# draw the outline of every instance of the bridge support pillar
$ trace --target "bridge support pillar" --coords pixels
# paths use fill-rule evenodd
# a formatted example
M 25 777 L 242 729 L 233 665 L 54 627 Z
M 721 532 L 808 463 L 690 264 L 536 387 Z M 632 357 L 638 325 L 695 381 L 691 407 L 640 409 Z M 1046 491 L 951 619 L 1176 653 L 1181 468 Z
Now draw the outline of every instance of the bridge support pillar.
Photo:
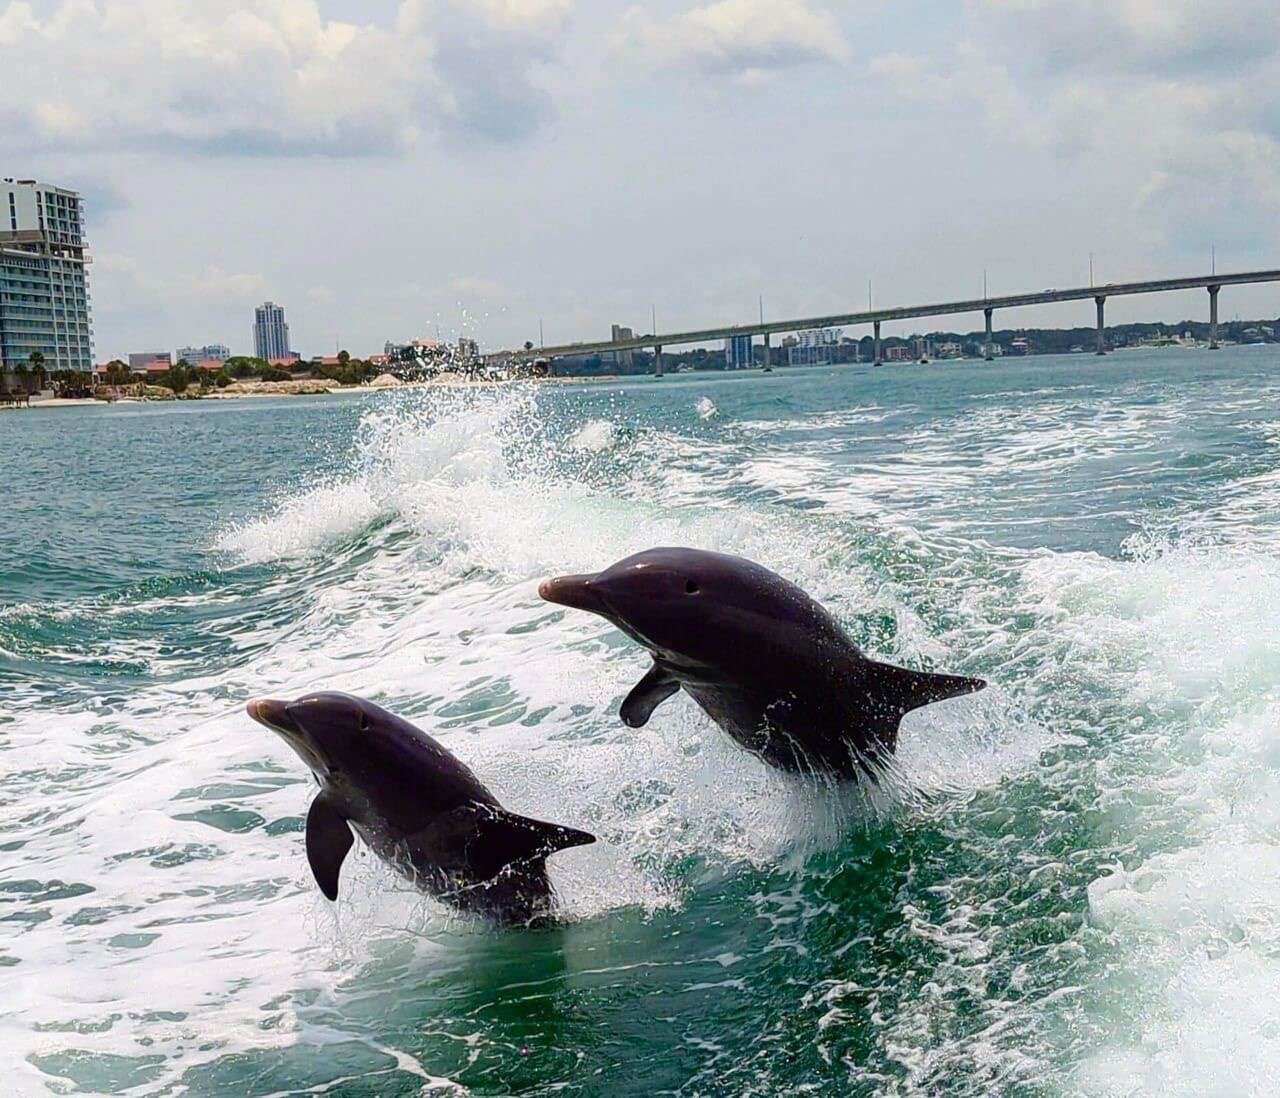
M 873 325 L 874 331 L 874 352 L 873 365 L 878 366 L 882 365 L 882 352 L 881 325 L 881 321 L 875 321 Z
M 1105 304 L 1106 298 L 1098 295 L 1095 299 L 1097 311 L 1097 339 L 1096 354 L 1101 356 L 1107 353 L 1105 330 Z
M 664 376 L 663 371 L 663 350 L 661 345 L 656 345 L 654 352 L 654 377 L 661 378 Z
M 984 355 L 985 360 L 989 362 L 993 361 L 994 356 L 993 347 L 993 308 L 986 308 L 984 311 L 985 323 L 985 332 Z
M 1209 350 L 1220 350 L 1218 335 L 1218 298 L 1220 286 L 1212 285 L 1208 287 L 1210 303 L 1210 329 Z
M 767 332 L 763 334 L 763 357 L 762 368 L 767 369 L 771 367 L 771 334 Z

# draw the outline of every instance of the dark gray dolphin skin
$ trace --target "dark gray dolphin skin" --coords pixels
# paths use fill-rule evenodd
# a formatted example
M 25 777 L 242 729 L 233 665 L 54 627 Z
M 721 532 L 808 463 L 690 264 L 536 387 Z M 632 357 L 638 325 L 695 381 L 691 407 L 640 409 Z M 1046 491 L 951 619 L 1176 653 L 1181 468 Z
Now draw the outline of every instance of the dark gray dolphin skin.
M 557 577 L 542 582 L 538 593 L 550 602 L 595 613 L 607 619 L 653 654 L 653 665 L 622 703 L 621 718 L 630 727 L 642 727 L 660 704 L 683 688 L 738 744 L 776 768 L 848 779 L 863 776 L 875 779 L 896 746 L 900 720 L 908 711 L 943 699 L 978 691 L 986 685 L 982 680 L 914 671 L 867 659 L 830 614 L 796 585 L 758 564 L 735 556 L 687 548 L 656 548 L 623 559 L 600 573 Z
M 504 925 L 540 924 L 550 919 L 555 897 L 546 870 L 546 857 L 557 851 L 595 842 L 592 834 L 521 816 L 505 810 L 468 767 L 427 734 L 393 714 L 365 700 L 335 692 L 312 693 L 291 702 L 262 699 L 247 704 L 250 717 L 279 734 L 311 770 L 321 790 L 308 811 L 305 849 L 315 880 L 328 900 L 337 899 L 340 868 L 353 843 L 352 828 L 378 856 L 424 891 L 464 912 L 481 915 Z

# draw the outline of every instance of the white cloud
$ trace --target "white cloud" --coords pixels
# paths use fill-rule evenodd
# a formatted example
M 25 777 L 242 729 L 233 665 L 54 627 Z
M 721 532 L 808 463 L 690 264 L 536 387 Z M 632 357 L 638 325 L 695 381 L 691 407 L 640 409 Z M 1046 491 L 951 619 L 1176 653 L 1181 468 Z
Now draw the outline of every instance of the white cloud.
M 573 10 L 575 0 L 469 0 L 469 6 L 486 22 L 491 26 L 510 31 L 547 30 L 556 31 Z
M 109 276 L 116 286 L 127 284 L 138 293 L 163 301 L 187 300 L 215 304 L 242 304 L 263 298 L 267 289 L 266 279 L 259 273 L 229 271 L 216 264 L 207 265 L 198 272 L 176 276 L 170 269 L 150 267 L 133 256 L 108 251 L 95 257 L 93 273 L 95 277 Z
M 1201 252 L 1211 240 L 1232 241 L 1259 253 L 1280 245 L 1280 235 L 1274 229 L 1280 173 L 1280 7 L 1271 0 L 1225 0 L 1208 10 L 1201 0 L 968 0 L 962 35 L 945 57 L 890 53 L 872 62 L 872 72 L 902 101 L 923 104 L 935 111 L 972 112 L 984 117 L 992 141 L 1051 152 L 1059 157 L 1108 172 L 1119 202 L 1128 205 L 1150 244 Z
M 494 280 L 474 275 L 462 275 L 451 278 L 449 282 L 449 289 L 461 297 L 474 297 L 492 300 L 504 298 L 510 296 L 510 291 Z
M 430 35 L 438 44 L 433 66 L 438 77 L 440 102 L 456 129 L 468 135 L 478 134 L 495 141 L 510 141 L 526 136 L 552 113 L 552 101 L 536 80 L 537 67 L 553 58 L 561 44 L 563 27 L 575 7 L 575 0 L 403 0 L 398 25 L 401 35 Z
M 1152 172 L 1138 199 L 1138 209 L 1160 226 L 1164 240 L 1187 251 L 1203 251 L 1211 242 L 1237 253 L 1256 250 L 1260 244 L 1274 248 L 1280 239 L 1272 227 L 1280 220 L 1280 143 L 1266 135 L 1235 131 L 1212 135 L 1183 147 L 1175 163 L 1167 161 Z
M 266 292 L 267 284 L 262 274 L 230 272 L 216 265 L 212 265 L 207 267 L 192 280 L 192 289 L 198 297 L 223 301 L 244 301 L 260 297 Z
M 0 125 L 10 138 L 60 150 L 174 147 L 219 154 L 356 155 L 396 151 L 411 145 L 425 133 L 471 128 L 498 139 L 526 133 L 545 110 L 512 129 L 472 124 L 468 104 L 490 88 L 509 101 L 539 96 L 529 81 L 529 62 L 553 49 L 552 32 L 569 13 L 573 0 L 404 0 L 394 26 L 323 18 L 315 0 L 61 0 L 42 17 L 23 0 L 0 9 L 0 44 L 7 54 L 0 70 Z M 460 55 L 477 62 L 459 74 L 453 60 Z
M 843 61 L 850 55 L 841 26 L 832 14 L 803 0 L 722 0 L 708 5 L 694 8 L 667 19 L 656 19 L 641 7 L 633 7 L 625 14 L 619 44 L 625 49 L 636 49 L 662 65 L 692 64 L 705 71 L 744 76 L 816 61 Z
M 1280 9 L 1273 0 L 1223 0 L 1210 4 L 1202 0 L 969 0 L 968 9 L 984 36 L 998 40 L 1023 59 L 1046 70 L 1147 71 L 1168 78 L 1182 72 L 1237 70 L 1240 63 L 1271 53 L 1280 30 Z

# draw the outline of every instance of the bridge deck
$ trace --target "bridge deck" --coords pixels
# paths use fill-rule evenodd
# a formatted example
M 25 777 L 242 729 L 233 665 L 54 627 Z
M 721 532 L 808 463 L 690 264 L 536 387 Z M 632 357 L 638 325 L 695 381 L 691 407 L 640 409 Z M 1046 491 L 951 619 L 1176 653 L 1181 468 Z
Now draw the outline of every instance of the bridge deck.
M 1091 286 L 1066 289 L 1050 289 L 1031 293 L 881 309 L 834 315 L 727 326 L 636 337 L 630 340 L 583 342 L 551 346 L 527 351 L 523 349 L 490 353 L 486 358 L 513 358 L 553 357 L 669 347 L 694 343 L 713 342 L 736 336 L 756 336 L 830 327 L 848 327 L 888 321 L 1005 309 L 1031 305 L 1231 285 L 1280 281 L 1280 270 L 1264 270 Z

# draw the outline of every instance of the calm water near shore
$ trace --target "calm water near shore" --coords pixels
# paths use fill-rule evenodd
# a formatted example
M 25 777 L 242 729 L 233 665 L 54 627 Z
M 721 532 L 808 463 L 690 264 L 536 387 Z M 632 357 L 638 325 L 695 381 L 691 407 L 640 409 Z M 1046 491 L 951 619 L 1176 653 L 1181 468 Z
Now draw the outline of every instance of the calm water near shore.
M 1267 347 L 869 369 L 862 367 L 486 389 L 60 409 L 0 416 L 6 470 L 0 566 L 0 1092 L 123 1094 L 1091 1094 L 1271 1093 L 1280 1061 L 1280 354 Z M 697 544 L 757 558 L 805 585 L 877 657 L 989 678 L 992 689 L 908 717 L 900 763 L 918 794 L 874 802 L 775 775 L 736 749 L 686 698 L 667 705 L 639 732 L 621 726 L 616 709 L 647 659 L 602 621 L 542 604 L 536 581 L 660 544 Z M 322 687 L 368 695 L 414 720 L 466 760 L 510 808 L 593 830 L 601 842 L 552 859 L 566 920 L 555 932 L 502 932 L 466 923 L 412 892 L 368 856 L 351 861 L 336 908 L 310 882 L 300 835 L 313 785 L 285 746 L 242 714 L 245 699 Z

